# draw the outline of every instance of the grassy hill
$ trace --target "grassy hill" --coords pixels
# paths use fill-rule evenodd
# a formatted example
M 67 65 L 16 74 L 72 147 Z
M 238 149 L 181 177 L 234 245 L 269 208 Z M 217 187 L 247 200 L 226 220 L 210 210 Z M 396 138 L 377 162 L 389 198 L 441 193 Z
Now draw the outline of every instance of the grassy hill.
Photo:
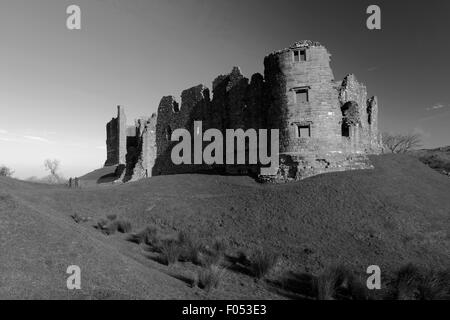
M 433 149 L 426 149 L 411 151 L 411 155 L 417 157 L 420 161 L 439 172 L 444 173 L 450 176 L 450 146 L 444 147 Z
M 0 298 L 187 298 L 246 298 L 255 299 L 283 297 L 265 281 L 256 282 L 250 277 L 237 271 L 228 271 L 220 288 L 210 294 L 188 285 L 197 268 L 187 262 L 168 267 L 158 263 L 145 247 L 126 241 L 126 235 L 119 234 L 108 236 L 93 228 L 96 221 L 112 213 L 131 221 L 134 231 L 149 225 L 157 226 L 163 234 L 171 235 L 181 231 L 194 235 L 209 245 L 215 239 L 224 239 L 229 245 L 227 250 L 231 255 L 240 250 L 250 252 L 261 247 L 280 253 L 280 262 L 269 276 L 272 281 L 287 271 L 317 274 L 332 265 L 346 265 L 362 272 L 371 264 L 379 265 L 384 272 L 389 272 L 409 262 L 424 266 L 445 267 L 450 265 L 450 179 L 429 168 L 413 157 L 401 155 L 385 155 L 371 157 L 376 169 L 319 175 L 299 182 L 280 185 L 261 185 L 247 177 L 239 177 L 189 174 L 185 175 L 161 176 L 132 183 L 115 186 L 91 187 L 75 190 L 62 187 L 41 185 L 4 178 L 0 181 Z M 82 290 L 74 293 L 66 289 L 66 268 L 70 265 L 79 265 L 82 270 Z M 76 224 L 70 216 L 76 214 L 93 220 Z M 89 179 L 98 180 L 96 174 L 91 174 Z

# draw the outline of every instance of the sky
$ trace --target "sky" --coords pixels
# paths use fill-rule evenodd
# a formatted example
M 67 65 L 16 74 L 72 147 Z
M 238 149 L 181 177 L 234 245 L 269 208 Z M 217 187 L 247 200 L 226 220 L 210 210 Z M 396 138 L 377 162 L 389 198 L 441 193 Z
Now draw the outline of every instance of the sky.
M 270 52 L 287 47 L 297 40 L 307 39 L 322 42 L 332 54 L 332 67 L 337 80 L 353 72 L 367 86 L 369 95 L 377 95 L 379 99 L 379 130 L 397 133 L 415 132 L 422 135 L 425 148 L 450 145 L 450 90 L 449 86 L 450 62 L 448 56 L 450 49 L 450 1 L 376 1 L 354 0 L 328 1 L 244 0 L 0 0 L 0 163 L 13 168 L 18 179 L 45 175 L 43 161 L 48 158 L 61 160 L 61 174 L 67 177 L 78 176 L 102 166 L 106 158 L 106 122 L 116 115 L 116 105 L 125 106 L 129 123 L 139 116 L 148 116 L 155 112 L 162 96 L 169 95 L 179 96 L 183 90 L 202 83 L 210 87 L 216 75 L 229 73 L 233 66 L 239 66 L 247 78 L 257 72 L 263 73 L 263 58 Z M 376 3 L 381 9 L 381 30 L 367 30 L 366 25 L 366 7 Z M 81 7 L 81 30 L 68 30 L 66 8 L 73 4 Z

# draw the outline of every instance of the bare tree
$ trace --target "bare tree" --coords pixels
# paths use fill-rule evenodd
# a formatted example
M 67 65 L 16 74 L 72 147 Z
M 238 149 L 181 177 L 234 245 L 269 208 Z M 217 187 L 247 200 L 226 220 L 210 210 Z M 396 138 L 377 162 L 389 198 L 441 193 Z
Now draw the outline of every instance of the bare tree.
M 11 177 L 14 173 L 14 171 L 10 168 L 4 165 L 1 165 L 0 168 L 0 176 L 7 177 Z
M 59 183 L 61 179 L 58 173 L 58 172 L 60 165 L 60 161 L 56 159 L 53 160 L 47 159 L 44 161 L 44 165 L 45 169 L 46 170 L 50 172 L 48 179 L 50 183 Z
M 382 136 L 383 142 L 385 149 L 393 153 L 405 153 L 411 150 L 418 148 L 422 146 L 422 140 L 420 134 L 413 133 L 405 134 L 393 134 L 385 132 Z

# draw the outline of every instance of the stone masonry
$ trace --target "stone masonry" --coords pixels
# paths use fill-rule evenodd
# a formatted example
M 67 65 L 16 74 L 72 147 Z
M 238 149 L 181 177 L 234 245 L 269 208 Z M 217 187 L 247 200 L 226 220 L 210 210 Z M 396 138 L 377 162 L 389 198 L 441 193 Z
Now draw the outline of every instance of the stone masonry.
M 113 118 L 110 122 L 108 122 L 106 127 L 107 139 L 107 159 L 104 166 L 109 166 L 119 164 L 126 164 L 126 152 L 127 154 L 126 146 L 127 142 L 126 127 L 126 118 L 124 108 L 118 105 L 117 110 L 117 118 Z
M 181 102 L 171 95 L 162 98 L 156 114 L 149 118 L 138 119 L 133 126 L 127 126 L 123 108 L 118 106 L 118 116 L 107 123 L 107 159 L 105 166 L 118 165 L 118 181 L 136 180 L 156 175 L 196 172 L 214 172 L 226 174 L 258 174 L 260 167 L 252 165 L 174 165 L 171 160 L 171 149 L 176 142 L 171 142 L 171 133 L 178 128 L 186 128 L 194 138 L 193 126 L 195 121 L 202 121 L 202 131 L 212 128 L 219 129 L 224 133 L 226 129 L 279 129 L 280 143 L 279 147 L 280 167 L 274 176 L 264 178 L 277 181 L 299 180 L 314 175 L 328 172 L 372 168 L 366 155 L 381 153 L 381 143 L 378 131 L 378 102 L 376 97 L 367 98 L 367 88 L 350 73 L 341 81 L 336 81 L 330 66 L 330 55 L 326 48 L 319 43 L 310 41 L 300 41 L 285 49 L 270 54 L 264 59 L 265 75 L 255 74 L 249 79 L 243 76 L 239 68 L 235 66 L 230 74 L 218 76 L 213 82 L 212 95 L 207 87 L 199 85 L 181 92 Z

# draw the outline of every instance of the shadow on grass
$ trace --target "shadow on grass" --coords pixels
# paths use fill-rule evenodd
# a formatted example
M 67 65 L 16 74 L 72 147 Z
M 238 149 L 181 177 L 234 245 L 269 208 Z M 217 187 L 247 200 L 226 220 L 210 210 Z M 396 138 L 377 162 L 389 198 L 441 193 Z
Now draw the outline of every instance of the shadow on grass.
M 162 265 L 167 266 L 169 265 L 166 259 L 165 259 L 159 255 L 146 255 L 147 258 Z
M 161 248 L 157 246 L 149 245 L 145 245 L 143 249 L 144 249 L 144 251 L 151 253 L 156 253 L 161 254 L 162 252 Z
M 269 290 L 275 293 L 290 299 L 301 300 L 307 300 L 316 299 L 317 295 L 317 278 L 311 275 L 303 273 L 287 272 L 283 276 L 276 280 L 266 280 Z
M 126 241 L 134 243 L 140 245 L 141 243 L 141 241 L 139 237 L 135 235 L 129 235 L 126 239 Z
M 97 184 L 100 184 L 111 183 L 117 180 L 120 177 L 117 177 L 115 173 L 110 173 L 112 174 L 108 174 L 101 177 L 97 180 Z
M 168 272 L 170 273 L 166 273 L 170 276 L 185 283 L 190 287 L 195 287 L 195 279 L 192 278 L 187 276 L 173 273 Z
M 254 277 L 249 265 L 245 263 L 242 263 L 241 259 L 237 257 L 226 255 L 225 258 L 225 263 L 224 267 L 229 270 L 235 273 L 242 274 L 250 277 Z

